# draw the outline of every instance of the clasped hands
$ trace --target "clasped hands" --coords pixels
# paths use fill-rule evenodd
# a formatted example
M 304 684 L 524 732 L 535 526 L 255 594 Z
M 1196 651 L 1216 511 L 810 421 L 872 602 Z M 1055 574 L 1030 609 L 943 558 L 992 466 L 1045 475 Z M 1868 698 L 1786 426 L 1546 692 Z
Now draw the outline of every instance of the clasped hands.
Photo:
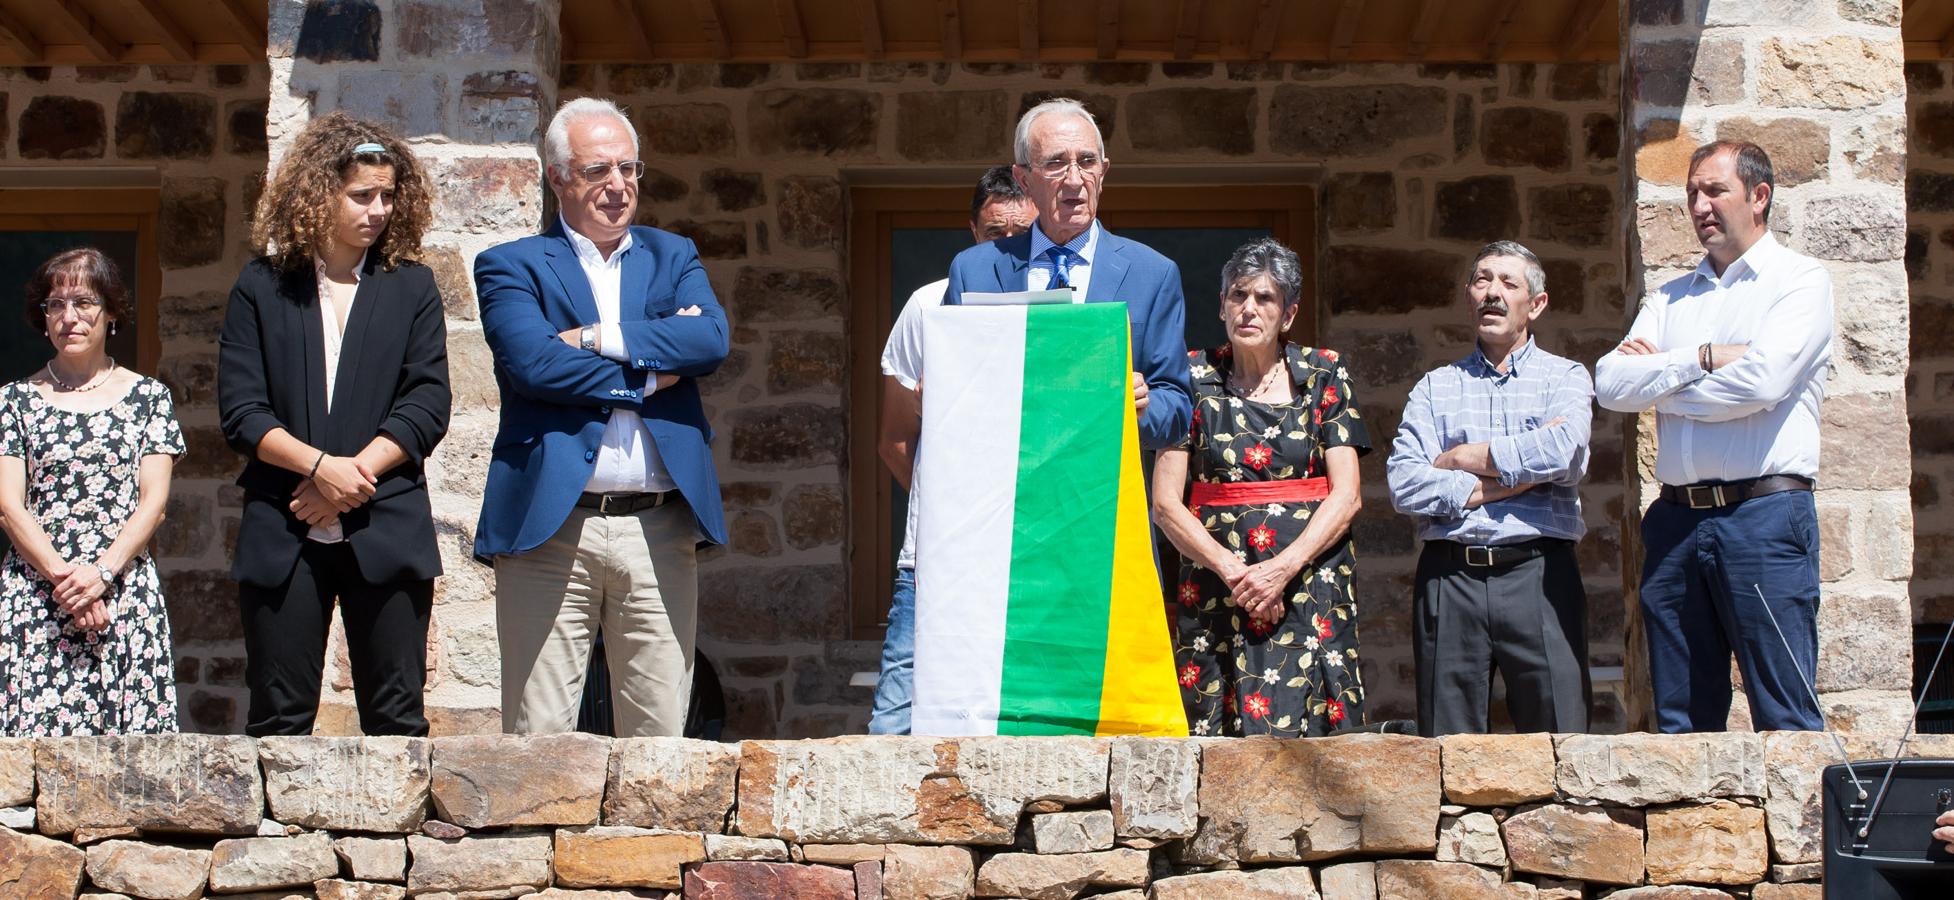
M 1250 565 L 1231 554 L 1226 554 L 1223 563 L 1216 573 L 1229 588 L 1233 602 L 1253 619 L 1272 625 L 1280 621 L 1285 614 L 1284 593 L 1301 566 L 1287 562 L 1286 556 L 1281 555 Z
M 54 598 L 58 606 L 73 617 L 77 626 L 86 630 L 99 630 L 109 624 L 109 606 L 104 600 L 109 588 L 96 564 L 73 564 L 64 560 L 58 567 L 48 573 L 53 585 Z
M 313 527 L 326 527 L 337 521 L 338 516 L 362 505 L 372 497 L 377 487 L 377 475 L 366 462 L 356 457 L 342 457 L 327 455 L 322 457 L 312 476 L 301 481 L 295 489 L 289 508 L 298 519 Z

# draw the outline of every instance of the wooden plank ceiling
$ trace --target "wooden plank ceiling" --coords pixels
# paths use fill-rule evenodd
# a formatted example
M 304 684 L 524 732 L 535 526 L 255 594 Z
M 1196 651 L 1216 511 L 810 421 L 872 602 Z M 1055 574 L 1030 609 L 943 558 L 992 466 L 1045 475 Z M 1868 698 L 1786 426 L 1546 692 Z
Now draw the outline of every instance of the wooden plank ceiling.
M 0 0 L 0 66 L 65 64 L 92 65 L 122 63 L 261 64 L 265 60 L 267 3 L 262 0 Z

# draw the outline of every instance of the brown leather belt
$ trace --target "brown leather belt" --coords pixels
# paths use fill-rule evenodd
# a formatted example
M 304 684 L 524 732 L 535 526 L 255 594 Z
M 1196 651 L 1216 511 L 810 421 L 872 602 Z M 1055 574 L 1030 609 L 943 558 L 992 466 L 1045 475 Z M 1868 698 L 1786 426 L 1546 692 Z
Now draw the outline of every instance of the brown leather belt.
M 1724 482 L 1705 482 L 1680 486 L 1662 485 L 1660 496 L 1665 500 L 1694 509 L 1710 509 L 1731 506 L 1752 498 L 1790 491 L 1810 491 L 1814 489 L 1813 481 L 1800 476 L 1786 475 L 1769 475 L 1756 478 Z
M 583 492 L 576 503 L 577 507 L 595 509 L 600 515 L 609 516 L 629 515 L 643 510 L 661 506 L 678 496 L 678 491 L 657 492 L 605 493 Z

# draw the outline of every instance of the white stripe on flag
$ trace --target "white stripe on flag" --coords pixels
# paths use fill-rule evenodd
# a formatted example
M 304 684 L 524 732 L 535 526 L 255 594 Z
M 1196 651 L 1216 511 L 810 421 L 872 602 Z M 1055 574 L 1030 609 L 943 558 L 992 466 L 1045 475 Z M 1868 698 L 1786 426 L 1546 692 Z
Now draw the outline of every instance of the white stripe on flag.
M 1008 602 L 1023 383 L 1026 307 L 950 307 L 925 310 L 922 434 L 930 437 L 918 443 L 911 498 L 923 498 L 918 514 L 916 636 L 912 732 L 924 735 L 988 735 L 996 733 Z

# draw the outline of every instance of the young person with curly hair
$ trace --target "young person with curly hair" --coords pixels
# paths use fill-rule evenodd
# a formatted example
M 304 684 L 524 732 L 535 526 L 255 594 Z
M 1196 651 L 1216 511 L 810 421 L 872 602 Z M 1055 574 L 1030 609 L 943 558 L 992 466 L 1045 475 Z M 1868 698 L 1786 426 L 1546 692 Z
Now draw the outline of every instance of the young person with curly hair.
M 426 735 L 422 698 L 426 640 L 435 576 L 442 574 L 423 463 L 446 431 L 451 406 L 442 301 L 430 270 L 416 261 L 431 219 L 432 187 L 421 165 L 402 141 L 380 126 L 334 112 L 309 123 L 289 146 L 258 203 L 252 241 L 264 255 L 247 264 L 232 290 L 221 337 L 218 380 L 221 423 L 228 443 L 248 460 L 238 482 L 246 495 L 233 566 L 245 636 L 250 701 L 246 731 L 253 736 L 310 734 L 316 714 L 332 609 L 339 606 L 362 731 L 366 734 Z

